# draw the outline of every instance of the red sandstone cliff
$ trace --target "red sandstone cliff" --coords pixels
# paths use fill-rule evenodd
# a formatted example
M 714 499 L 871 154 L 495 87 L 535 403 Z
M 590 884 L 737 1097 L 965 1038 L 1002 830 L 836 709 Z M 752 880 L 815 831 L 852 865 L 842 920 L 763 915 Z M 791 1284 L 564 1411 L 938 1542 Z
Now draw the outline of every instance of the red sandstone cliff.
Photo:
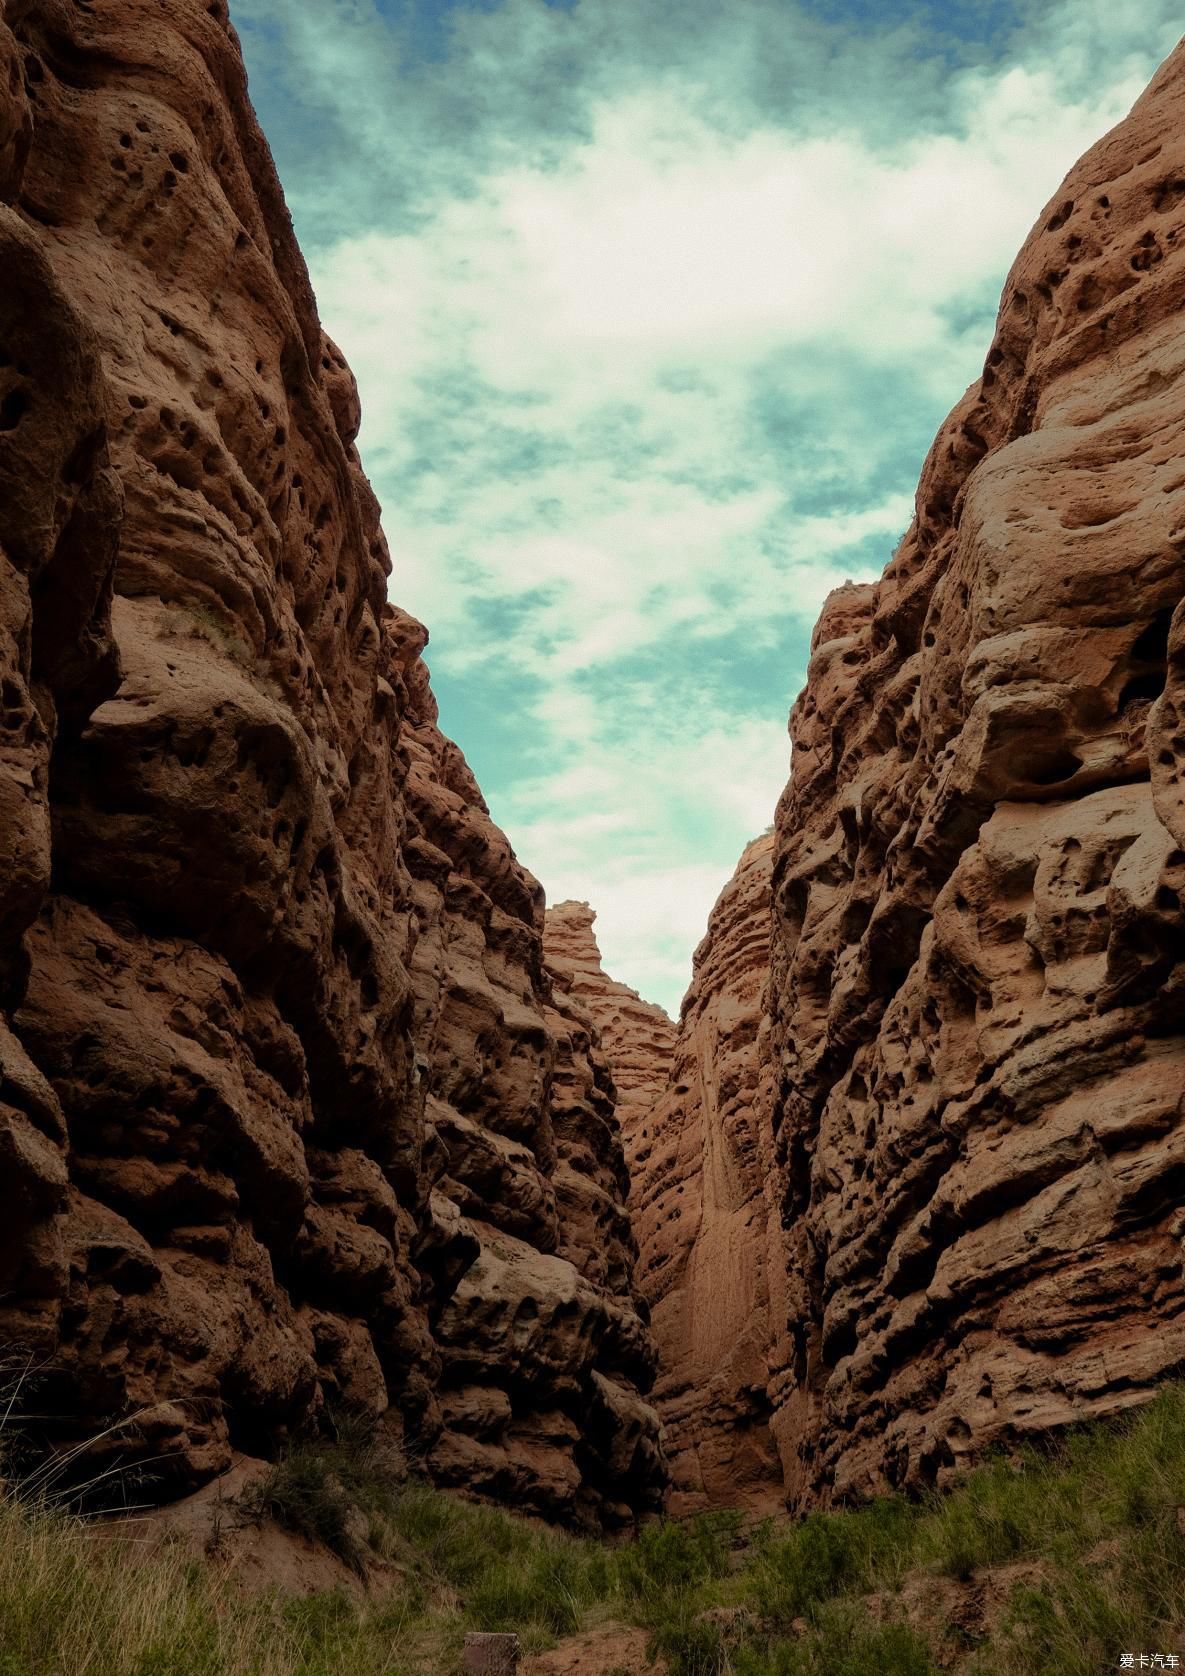
M 1185 974 L 1185 473 L 1185 48 L 1178 49 L 1127 119 L 1083 158 L 1043 213 L 1009 277 L 983 375 L 945 422 L 923 470 L 915 521 L 880 583 L 832 594 L 814 637 L 807 685 L 792 714 L 793 771 L 775 823 L 767 1032 L 753 1028 L 762 938 L 752 851 L 715 911 L 685 1010 L 670 1088 L 651 1113 L 655 1147 L 636 1184 L 642 1268 L 664 1362 L 658 1391 L 680 1495 L 735 1500 L 725 1442 L 714 1426 L 722 1370 L 751 1397 L 754 1476 L 763 1467 L 756 1416 L 765 1416 L 782 1458 L 769 1480 L 806 1501 L 940 1481 L 989 1446 L 1124 1408 L 1185 1364 L 1185 1043 L 1178 1004 Z M 737 1379 L 715 1322 L 745 1322 Z M 727 1105 L 714 1075 L 723 1042 L 732 1047 Z M 762 1215 L 759 1174 L 768 1167 L 769 1216 Z M 745 960 L 747 1002 L 733 996 Z
M 594 929 L 596 915 L 586 902 L 565 901 L 547 908 L 545 923 L 545 949 L 548 963 L 567 992 L 586 1008 L 595 1022 L 617 1091 L 617 1109 L 627 1164 L 633 1174 L 648 1111 L 666 1088 L 677 1027 L 662 1008 L 641 998 L 638 993 L 604 972 Z
M 437 731 L 418 625 L 386 605 L 387 552 L 355 448 L 358 396 L 341 357 L 323 334 L 222 2 L 0 0 L 0 807 L 1 1343 L 44 1366 L 37 1402 L 63 1442 L 136 1414 L 107 1446 L 124 1458 L 150 1460 L 163 1495 L 203 1481 L 226 1464 L 231 1446 L 267 1451 L 334 1402 L 398 1423 L 440 1478 L 559 1517 L 620 1523 L 661 1493 L 657 1419 L 641 1395 L 654 1376 L 654 1350 L 631 1297 L 633 1252 L 611 1082 L 584 1011 L 554 990 L 542 954 L 542 893 L 493 823 L 459 751 Z
M 791 717 L 794 762 L 773 838 L 751 845 L 713 913 L 683 1010 L 667 1089 L 629 1117 L 639 1269 L 663 1364 L 654 1397 L 667 1429 L 673 1508 L 815 1499 L 938 1482 L 988 1447 L 1136 1404 L 1185 1363 L 1185 1040 L 1177 1009 L 1185 970 L 1185 475 L 1185 47 L 1181 47 L 1130 114 L 1069 173 L 1011 270 L 983 374 L 945 423 L 924 466 L 915 519 L 880 583 L 833 592 L 812 640 L 809 678 Z
M 60 1443 L 136 1414 L 103 1448 L 150 1464 L 164 1495 L 204 1481 L 239 1447 L 269 1451 L 331 1404 L 365 1409 L 403 1431 L 439 1479 L 560 1517 L 616 1525 L 657 1502 L 664 1472 L 650 1382 L 667 1427 L 677 1509 L 937 1481 L 987 1445 L 1137 1402 L 1185 1360 L 1182 972 L 1185 492 L 1179 456 L 1185 405 L 1185 56 L 1171 59 L 1131 116 L 1072 171 L 1012 270 L 984 374 L 942 428 L 923 473 L 916 520 L 880 584 L 833 594 L 816 632 L 775 839 L 751 845 L 714 911 L 679 1027 L 604 976 L 582 905 L 552 911 L 545 953 L 542 894 L 492 822 L 462 755 L 437 729 L 419 625 L 385 603 L 387 555 L 355 449 L 358 403 L 348 369 L 323 335 L 221 3 L 0 1 L 0 1344 L 44 1364 L 38 1401 Z M 642 1252 L 636 1276 L 621 1120 Z
M 669 1086 L 647 1117 L 648 1141 L 639 1155 L 633 1212 L 641 1250 L 639 1283 L 649 1304 L 663 1369 L 655 1396 L 668 1431 L 672 1511 L 689 1513 L 711 1505 L 741 1505 L 752 1511 L 769 1511 L 776 1502 L 777 1458 L 769 1430 L 768 1367 L 772 1285 L 776 1292 L 779 1276 L 769 1265 L 769 1089 L 759 1048 L 768 1033 L 764 1015 L 768 969 L 772 835 L 751 842 L 712 911 L 706 935 L 695 954 L 692 981 L 683 1003 Z
M 752 1512 L 773 1511 L 781 1501 L 781 1473 L 768 1421 L 772 1323 L 783 1292 L 776 1197 L 769 1189 L 773 1156 L 765 1008 L 770 944 L 770 885 L 774 840 L 771 833 L 751 842 L 712 911 L 706 936 L 695 953 L 692 978 L 676 1029 L 663 1013 L 602 972 L 588 905 L 566 902 L 548 910 L 546 938 L 549 959 L 569 980 L 595 1020 L 615 1078 L 633 1093 L 619 1103 L 626 1154 L 632 1169 L 630 1209 L 641 1252 L 637 1274 L 658 1349 L 661 1370 L 652 1395 L 663 1419 L 671 1479 L 669 1509 L 678 1516 L 716 1505 L 740 1505 Z
M 772 976 L 776 1131 L 790 1276 L 792 1356 L 770 1385 L 791 1488 L 851 1490 L 934 1481 L 990 1444 L 1138 1402 L 1184 1359 L 1185 1049 L 1177 1003 L 1185 945 L 1181 706 L 1185 384 L 1185 49 L 1177 49 L 1128 118 L 1081 159 L 1043 214 L 1008 278 L 985 371 L 945 423 L 923 469 L 915 521 L 877 588 L 839 596 L 823 619 L 806 689 L 793 714 L 794 773 L 778 812 Z

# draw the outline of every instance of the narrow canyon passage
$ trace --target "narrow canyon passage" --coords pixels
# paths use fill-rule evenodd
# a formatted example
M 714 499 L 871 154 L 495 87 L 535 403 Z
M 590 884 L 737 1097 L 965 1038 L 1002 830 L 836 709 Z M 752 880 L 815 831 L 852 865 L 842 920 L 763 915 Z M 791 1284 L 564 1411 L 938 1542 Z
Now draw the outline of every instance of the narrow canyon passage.
M 943 424 L 923 469 L 913 522 L 880 580 L 832 592 L 815 631 L 807 684 L 792 712 L 793 770 L 770 831 L 749 843 L 712 913 L 678 1022 L 603 971 L 588 903 L 547 904 L 438 718 L 422 625 L 388 599 L 389 554 L 357 447 L 361 411 L 352 373 L 323 329 L 222 0 L 0 0 L 0 1065 L 0 1346 L 38 1367 L 41 1443 L 61 1450 L 119 1423 L 120 1458 L 150 1465 L 162 1501 L 209 1484 L 239 1452 L 270 1457 L 341 1409 L 363 1413 L 441 1485 L 589 1531 L 626 1532 L 652 1514 L 740 1506 L 750 1515 L 944 1483 L 988 1449 L 1142 1403 L 1185 1362 L 1183 635 L 1185 584 L 1185 50 L 1169 58 L 1128 118 L 1088 152 L 1044 211 L 1008 278 L 984 371 Z M 111 1450 L 100 1438 L 78 1467 L 90 1474 Z

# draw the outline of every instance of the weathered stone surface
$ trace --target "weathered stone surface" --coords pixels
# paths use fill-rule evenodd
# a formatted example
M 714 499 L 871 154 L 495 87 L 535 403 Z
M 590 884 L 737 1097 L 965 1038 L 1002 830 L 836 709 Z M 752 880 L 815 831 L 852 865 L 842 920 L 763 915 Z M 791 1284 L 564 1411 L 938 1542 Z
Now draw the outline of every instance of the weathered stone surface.
M 940 1481 L 987 1446 L 1137 1403 L 1185 1358 L 1183 1230 L 1185 1040 L 1180 1022 L 1185 884 L 1181 712 L 1185 638 L 1181 447 L 1185 408 L 1185 52 L 1177 51 L 1126 120 L 1083 157 L 1044 212 L 1009 277 L 985 371 L 945 423 L 923 469 L 915 520 L 879 585 L 833 594 L 816 634 L 808 682 L 791 718 L 795 763 L 777 818 L 771 987 L 776 1141 L 789 1294 L 787 1354 L 772 1353 L 772 1420 L 791 1494 L 816 1497 Z
M 646 1114 L 665 1089 L 676 1037 L 676 1026 L 662 1008 L 641 998 L 635 991 L 604 972 L 594 927 L 596 915 L 587 903 L 568 900 L 547 908 L 544 945 L 548 963 L 568 993 L 587 1009 L 596 1026 L 617 1093 L 617 1111 L 627 1163 L 632 1174 Z
M 1041 218 L 1009 278 L 983 375 L 946 421 L 924 467 L 914 522 L 879 585 L 847 585 L 829 597 L 813 639 L 807 685 L 792 714 L 793 770 L 772 837 L 750 844 L 699 948 L 665 1089 L 652 1095 L 665 1056 L 646 1048 L 626 1131 L 641 1288 L 650 1305 L 662 1369 L 652 1397 L 666 1424 L 674 1511 L 787 1496 L 797 1505 L 943 1481 L 986 1449 L 1136 1404 L 1185 1363 L 1185 1042 L 1178 1003 L 1185 979 L 1185 545 L 1185 138 L 1185 47 L 1168 61 L 1129 118 L 1079 162 Z M 601 976 L 587 909 L 575 903 L 554 911 L 566 961 L 611 1050 L 615 984 Z
M 693 976 L 676 1028 L 664 1013 L 603 972 L 588 904 L 567 902 L 547 910 L 546 944 L 549 960 L 594 1017 L 616 1081 L 630 1091 L 617 1102 L 632 1178 L 629 1208 L 641 1251 L 637 1275 L 657 1345 L 661 1369 L 651 1398 L 663 1418 L 671 1477 L 668 1508 L 678 1516 L 725 1503 L 757 1512 L 775 1509 L 782 1500 L 781 1464 L 769 1429 L 771 1298 L 783 1292 L 776 1196 L 769 1177 L 773 1159 L 765 993 L 769 962 L 773 833 L 751 843 L 711 914 L 708 932 L 695 953 Z
M 624 1202 L 628 1186 L 611 1080 L 590 1019 L 544 963 L 542 889 L 517 862 L 505 837 L 494 825 L 462 755 L 441 733 L 421 653 L 426 635 L 411 618 L 392 612 L 386 630 L 408 697 L 400 748 L 407 754 L 405 861 L 410 877 L 406 958 L 415 997 L 415 1041 L 420 1055 L 427 1135 L 434 1146 L 437 1208 L 454 1231 L 419 1257 L 432 1289 L 431 1316 L 445 1426 L 428 1459 L 439 1481 L 561 1517 L 616 1524 L 661 1501 L 664 1478 L 657 1414 L 639 1396 L 654 1380 L 656 1357 L 632 1293 L 636 1248 Z M 603 1412 L 598 1380 L 621 1379 L 638 1410 Z
M 781 1474 L 769 1429 L 768 1352 L 771 1333 L 771 1286 L 777 1295 L 780 1249 L 773 1194 L 766 1195 L 771 1163 L 770 1088 L 759 1049 L 768 1031 L 763 1010 L 769 959 L 772 834 L 751 842 L 711 914 L 707 934 L 696 951 L 691 985 L 683 1004 L 667 1090 L 642 1118 L 636 1149 L 632 1207 L 641 1254 L 637 1279 L 649 1306 L 662 1369 L 652 1397 L 664 1420 L 671 1471 L 671 1510 L 685 1514 L 713 1505 L 740 1505 L 753 1512 L 769 1511 L 781 1501 Z
M 637 1393 L 653 1374 L 653 1352 L 631 1300 L 633 1250 L 612 1087 L 587 1017 L 554 995 L 542 952 L 542 894 L 493 823 L 459 751 L 440 735 L 422 656 L 426 632 L 386 602 L 387 553 L 356 449 L 358 395 L 344 360 L 322 332 L 222 0 L 68 6 L 56 0 L 1 0 L 0 27 L 0 817 L 0 1150 L 5 1216 L 0 1245 L 0 1342 L 47 1363 L 38 1403 L 65 1442 L 136 1414 L 105 1448 L 151 1464 L 162 1497 L 225 1468 L 233 1447 L 270 1451 L 330 1402 L 374 1413 L 440 1466 L 470 1440 L 500 1450 L 524 1504 L 563 1518 L 616 1523 L 659 1494 L 658 1421 Z M 514 1322 L 533 1311 L 535 1324 L 519 1347 Z

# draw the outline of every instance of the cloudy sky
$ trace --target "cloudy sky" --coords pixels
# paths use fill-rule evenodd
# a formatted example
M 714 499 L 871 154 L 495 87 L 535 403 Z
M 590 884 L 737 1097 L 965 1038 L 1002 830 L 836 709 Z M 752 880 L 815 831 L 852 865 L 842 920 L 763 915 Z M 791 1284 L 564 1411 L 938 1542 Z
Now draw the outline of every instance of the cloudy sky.
M 553 899 L 590 899 L 608 968 L 675 1012 L 710 908 L 746 840 L 767 825 L 788 770 L 787 710 L 803 679 L 811 624 L 832 585 L 879 574 L 908 522 L 918 470 L 939 421 L 982 366 L 1004 273 L 1041 208 L 1078 154 L 1126 111 L 1180 31 L 1169 0 L 374 0 L 239 0 L 231 8 L 327 326 L 353 363 L 364 401 L 363 459 L 381 498 L 394 559 L 391 596 L 430 625 L 429 660 L 445 728 L 466 750 L 497 819 Z

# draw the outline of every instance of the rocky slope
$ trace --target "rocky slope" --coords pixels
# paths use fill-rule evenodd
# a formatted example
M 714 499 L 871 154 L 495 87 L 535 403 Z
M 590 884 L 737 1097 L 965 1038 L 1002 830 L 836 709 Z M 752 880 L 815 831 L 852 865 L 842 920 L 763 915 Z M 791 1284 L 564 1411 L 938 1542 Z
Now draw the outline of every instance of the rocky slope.
M 987 1445 L 1137 1403 L 1185 1358 L 1185 1047 L 1178 998 L 1185 973 L 1185 736 L 1180 725 L 1185 617 L 1185 476 L 1185 49 L 1177 49 L 1128 118 L 1081 159 L 1043 214 L 1009 275 L 984 373 L 945 422 L 923 469 L 915 520 L 878 587 L 833 597 L 817 636 L 807 687 L 791 718 L 795 767 L 777 816 L 772 993 L 776 1136 L 789 1271 L 791 1354 L 769 1387 L 791 1490 L 844 1492 L 941 1480 Z
M 147 1463 L 162 1496 L 200 1483 L 225 1466 L 231 1446 L 268 1452 L 330 1402 L 384 1415 L 442 1478 L 558 1517 L 618 1523 L 657 1499 L 662 1473 L 654 1411 L 643 1401 L 655 1354 L 631 1295 L 633 1251 L 611 1081 L 586 1013 L 552 981 L 542 958 L 542 894 L 493 823 L 460 753 L 437 730 L 418 624 L 385 604 L 389 560 L 355 448 L 359 402 L 348 369 L 322 331 L 222 2 L 0 0 L 0 691 L 1 1161 L 5 1214 L 0 1243 L 0 1343 L 39 1365 L 38 1405 L 59 1445 L 135 1416 L 91 1453 Z

